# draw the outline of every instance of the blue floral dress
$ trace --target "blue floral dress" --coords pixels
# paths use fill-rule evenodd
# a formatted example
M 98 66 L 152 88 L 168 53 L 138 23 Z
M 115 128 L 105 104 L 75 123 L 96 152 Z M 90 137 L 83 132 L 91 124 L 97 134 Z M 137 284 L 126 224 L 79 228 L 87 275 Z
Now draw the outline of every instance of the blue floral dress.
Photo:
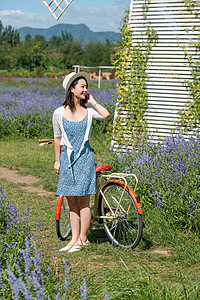
M 71 144 L 74 150 L 70 158 L 70 162 L 68 158 L 67 152 L 67 148 L 65 145 L 61 147 L 60 170 L 57 191 L 57 195 L 70 196 L 81 196 L 88 195 L 96 193 L 96 173 L 94 155 L 91 147 L 88 140 L 86 143 L 78 159 L 69 167 L 70 163 L 73 162 L 78 153 L 84 138 L 87 126 L 88 114 L 82 121 L 76 122 L 69 121 L 63 117 L 62 120 L 64 129 Z

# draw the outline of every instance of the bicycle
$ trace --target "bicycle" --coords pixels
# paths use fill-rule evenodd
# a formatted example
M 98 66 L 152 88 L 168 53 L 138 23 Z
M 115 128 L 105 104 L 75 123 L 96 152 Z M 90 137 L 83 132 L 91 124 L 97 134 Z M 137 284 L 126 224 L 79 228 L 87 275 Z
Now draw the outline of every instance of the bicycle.
M 92 221 L 98 221 L 101 225 L 103 222 L 104 229 L 112 245 L 119 246 L 125 248 L 135 248 L 139 243 L 142 236 L 143 224 L 142 217 L 143 211 L 140 202 L 140 196 L 135 194 L 138 182 L 137 176 L 133 174 L 114 173 L 108 174 L 102 174 L 102 172 L 109 172 L 113 167 L 109 164 L 96 164 L 97 187 L 97 191 L 94 198 L 94 203 L 91 207 L 92 217 Z M 55 216 L 56 224 L 56 231 L 59 239 L 63 241 L 70 235 L 71 231 L 69 212 L 70 212 L 66 197 L 59 195 L 57 203 Z M 126 177 L 133 177 L 135 180 L 135 184 L 134 191 L 127 183 Z M 54 143 L 52 139 L 38 140 L 41 145 Z M 101 181 L 105 181 L 103 185 Z

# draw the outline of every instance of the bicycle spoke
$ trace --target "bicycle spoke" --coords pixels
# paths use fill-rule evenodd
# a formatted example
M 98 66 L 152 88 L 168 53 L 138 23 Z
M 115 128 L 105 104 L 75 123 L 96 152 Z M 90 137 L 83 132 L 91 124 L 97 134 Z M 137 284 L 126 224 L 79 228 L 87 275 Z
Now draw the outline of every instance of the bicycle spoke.
M 115 183 L 111 183 L 105 186 L 104 192 L 103 190 L 104 196 L 101 205 L 101 209 L 102 213 L 108 217 L 113 217 L 113 219 L 103 219 L 104 228 L 109 238 L 113 244 L 128 248 L 134 248 L 139 242 L 141 237 L 142 231 L 142 220 L 140 215 L 138 215 L 137 209 L 131 196 L 120 184 Z M 111 207 L 112 211 L 108 208 Z
M 125 220 L 124 222 L 119 222 L 119 221 L 114 223 L 114 221 L 111 227 L 109 228 L 111 232 L 114 231 L 113 233 L 113 237 L 116 238 L 118 238 L 119 242 L 121 240 L 128 240 L 130 241 L 134 239 L 137 235 L 137 229 L 131 226 L 132 225 Z M 132 230 L 133 228 L 134 230 L 133 234 L 130 230 L 130 226 Z M 123 237 L 126 236 L 126 238 Z

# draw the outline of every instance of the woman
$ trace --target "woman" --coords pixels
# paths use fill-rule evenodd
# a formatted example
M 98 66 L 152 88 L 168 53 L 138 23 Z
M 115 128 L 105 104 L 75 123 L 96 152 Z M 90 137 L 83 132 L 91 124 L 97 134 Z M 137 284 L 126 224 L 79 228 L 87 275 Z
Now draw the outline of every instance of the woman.
M 70 219 L 72 235 L 71 241 L 63 248 L 59 251 L 64 251 L 73 252 L 81 250 L 82 246 L 89 245 L 88 234 L 91 220 L 90 203 L 90 195 L 96 193 L 96 177 L 95 164 L 93 152 L 89 142 L 91 127 L 93 118 L 98 119 L 106 119 L 110 115 L 106 108 L 96 102 L 92 95 L 87 95 L 87 90 L 89 78 L 89 74 L 85 72 L 76 73 L 72 72 L 65 77 L 63 83 L 65 90 L 65 101 L 62 106 L 55 110 L 53 116 L 55 159 L 54 169 L 59 175 L 57 191 L 57 195 L 63 195 L 67 197 L 68 202 L 70 209 Z M 84 103 L 92 105 L 95 109 L 86 107 Z

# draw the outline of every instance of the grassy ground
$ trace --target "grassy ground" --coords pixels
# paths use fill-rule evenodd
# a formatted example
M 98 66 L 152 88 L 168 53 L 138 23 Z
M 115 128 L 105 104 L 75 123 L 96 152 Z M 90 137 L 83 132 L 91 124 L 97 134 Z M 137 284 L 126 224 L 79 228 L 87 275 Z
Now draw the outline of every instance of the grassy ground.
M 45 228 L 44 237 L 42 239 L 43 231 L 41 230 L 38 237 L 38 243 L 44 248 L 49 247 L 45 254 L 43 259 L 51 268 L 51 276 L 49 276 L 49 291 L 52 284 L 59 284 L 63 279 L 62 257 L 66 259 L 70 271 L 68 299 L 80 299 L 80 287 L 85 277 L 88 288 L 88 299 L 101 299 L 106 289 L 113 299 L 198 299 L 195 290 L 199 288 L 200 275 L 199 260 L 199 243 L 195 236 L 189 237 L 182 233 L 172 232 L 157 218 L 156 211 L 148 212 L 144 215 L 145 228 L 142 241 L 135 250 L 126 250 L 111 246 L 102 228 L 93 225 L 89 237 L 92 245 L 78 253 L 55 253 L 59 245 L 56 234 L 54 216 L 55 212 L 57 176 L 53 169 L 54 155 L 53 145 L 38 147 L 37 140 L 10 139 L 9 141 L 0 141 L 0 166 L 5 166 L 18 170 L 20 175 L 32 175 L 41 179 L 35 186 L 41 186 L 52 194 L 47 197 L 27 192 L 21 189 L 19 184 L 15 184 L 5 179 L 0 178 L 0 185 L 9 196 L 21 210 L 25 210 L 28 203 L 30 208 L 30 214 L 33 228 L 41 216 Z M 108 138 L 101 140 L 92 141 L 92 145 L 99 154 L 96 162 L 106 162 L 104 154 L 108 149 Z M 55 291 L 51 290 L 52 300 Z M 165 242 L 159 244 L 158 239 Z M 183 290 L 186 285 L 187 292 Z M 149 223 L 147 218 L 152 219 Z

